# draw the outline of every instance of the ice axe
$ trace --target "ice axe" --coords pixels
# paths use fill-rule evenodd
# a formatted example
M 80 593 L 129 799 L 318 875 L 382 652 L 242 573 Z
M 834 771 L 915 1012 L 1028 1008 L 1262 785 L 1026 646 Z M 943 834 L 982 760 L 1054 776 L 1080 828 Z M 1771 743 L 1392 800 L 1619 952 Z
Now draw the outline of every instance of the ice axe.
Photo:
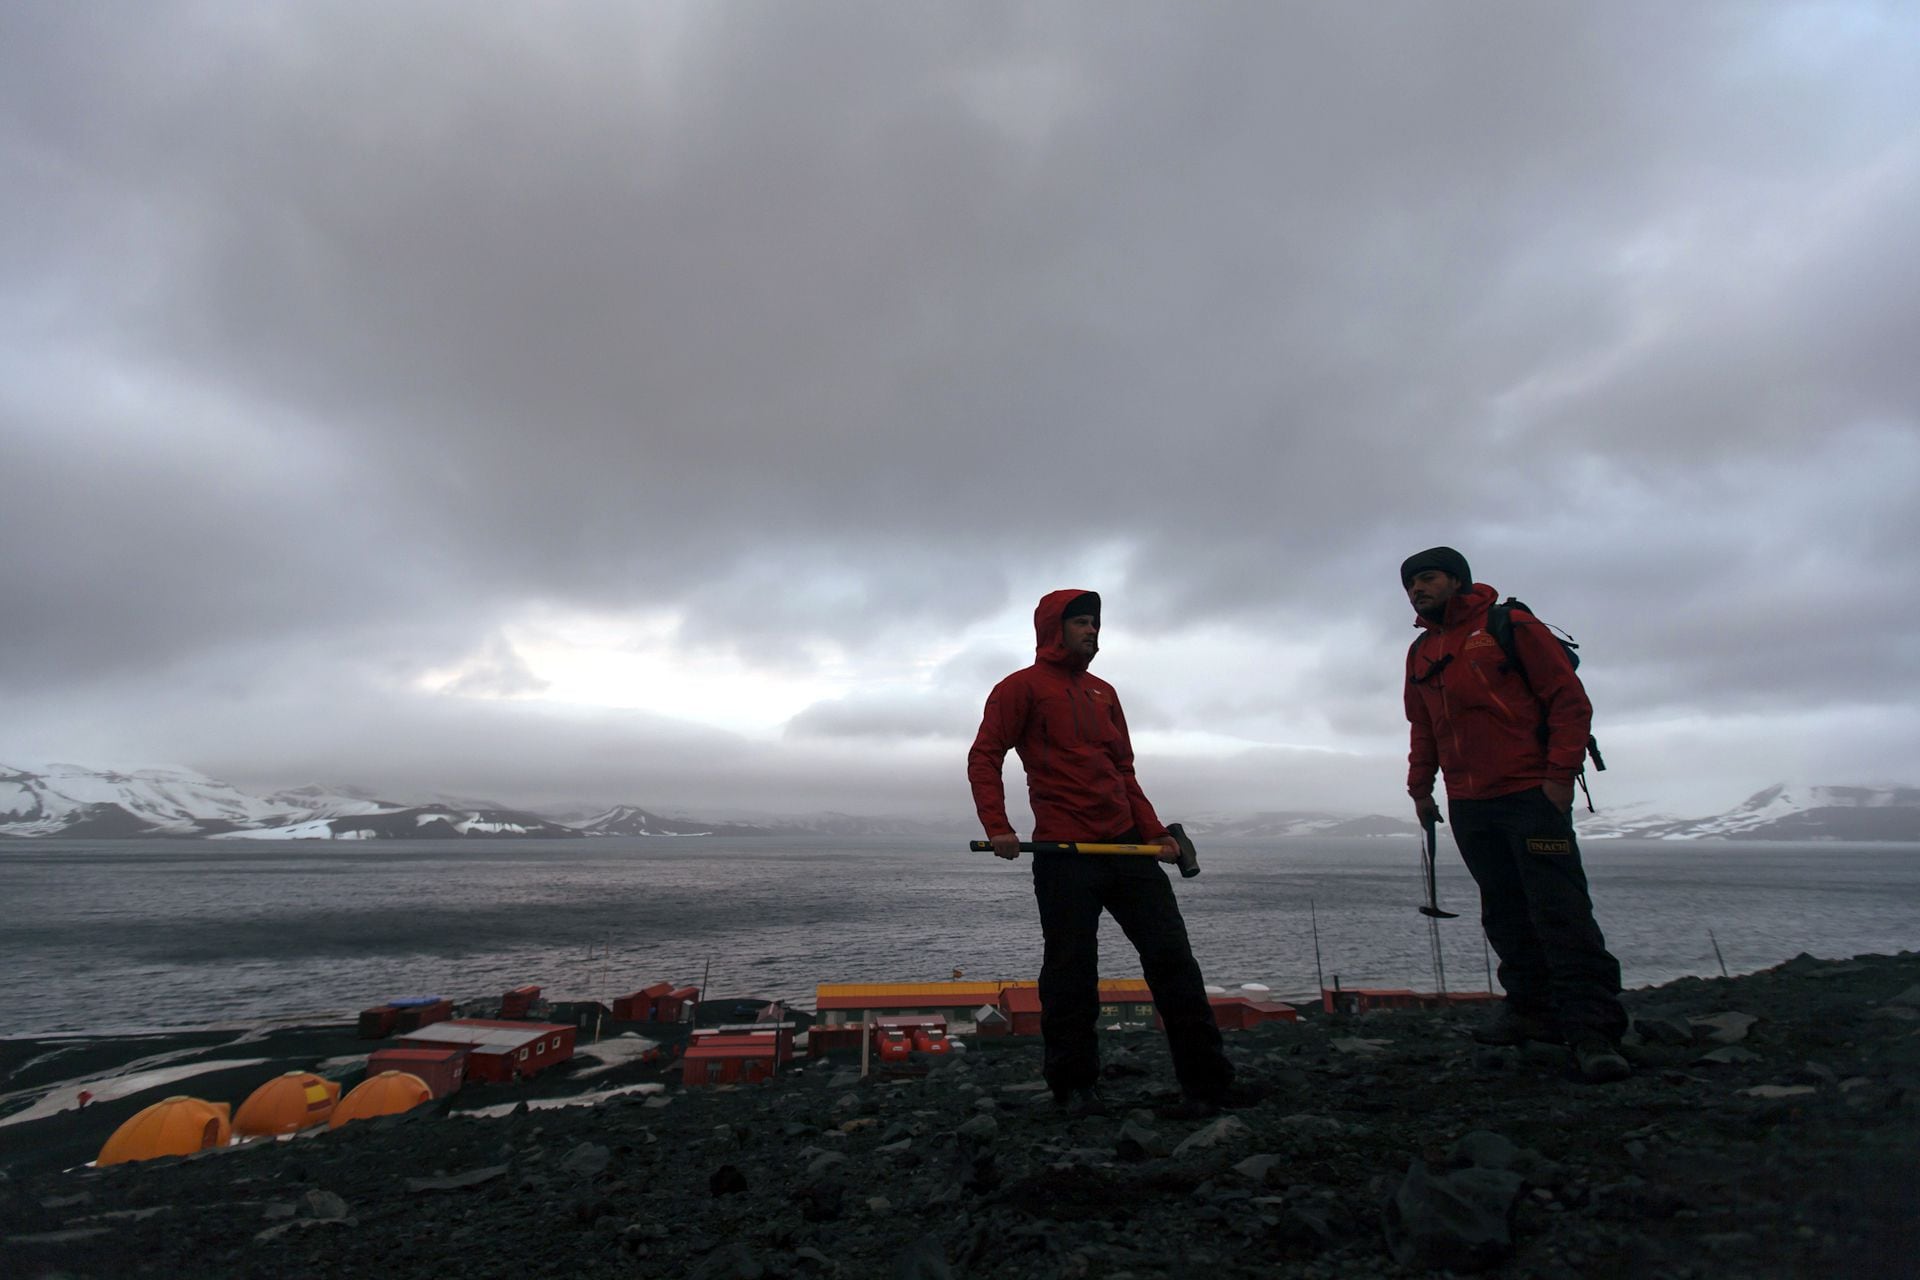
M 1438 906 L 1435 864 L 1437 849 L 1436 824 L 1441 820 L 1435 812 L 1424 819 L 1423 866 L 1428 902 L 1418 908 L 1421 914 L 1433 919 L 1443 919 L 1458 918 L 1458 914 L 1443 910 Z
M 1019 843 L 1018 848 L 1021 852 L 1038 853 L 1078 853 L 1082 854 L 1160 856 L 1164 851 L 1161 845 L 1142 843 L 1078 842 L 1029 841 Z M 1201 873 L 1194 844 L 1179 822 L 1167 826 L 1167 834 L 1174 839 L 1179 849 L 1178 867 L 1183 877 L 1191 878 Z M 990 841 L 977 840 L 969 842 L 969 850 L 977 852 L 991 852 L 993 847 Z

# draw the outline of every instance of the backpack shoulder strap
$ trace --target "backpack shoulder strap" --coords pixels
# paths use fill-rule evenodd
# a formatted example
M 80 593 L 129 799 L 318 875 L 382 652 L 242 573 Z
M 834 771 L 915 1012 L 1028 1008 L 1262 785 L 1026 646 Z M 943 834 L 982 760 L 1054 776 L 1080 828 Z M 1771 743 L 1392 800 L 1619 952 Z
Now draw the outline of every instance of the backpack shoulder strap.
M 1437 660 L 1430 661 L 1426 670 L 1418 676 L 1414 674 L 1415 659 L 1425 641 L 1432 633 L 1423 630 L 1411 642 L 1405 660 L 1405 678 L 1409 684 L 1419 685 L 1435 678 L 1451 663 L 1453 654 L 1446 654 Z
M 1505 657 L 1507 669 L 1519 672 L 1524 682 L 1527 678 L 1524 666 L 1519 657 L 1514 637 L 1512 615 L 1513 610 L 1517 608 L 1532 613 L 1523 602 L 1512 596 L 1488 608 L 1485 631 L 1495 640 Z

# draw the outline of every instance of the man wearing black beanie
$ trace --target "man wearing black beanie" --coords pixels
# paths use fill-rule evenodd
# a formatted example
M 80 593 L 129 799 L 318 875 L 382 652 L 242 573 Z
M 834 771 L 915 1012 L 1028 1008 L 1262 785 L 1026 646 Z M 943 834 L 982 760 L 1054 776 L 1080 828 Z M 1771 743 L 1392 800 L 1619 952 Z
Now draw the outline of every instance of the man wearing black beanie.
M 1489 629 L 1489 612 L 1499 598 L 1492 587 L 1473 582 L 1465 556 L 1443 545 L 1406 558 L 1400 576 L 1422 632 L 1407 654 L 1403 699 L 1411 730 L 1408 789 L 1422 823 L 1430 827 L 1440 814 L 1433 793 L 1436 774 L 1444 774 L 1454 839 L 1481 893 L 1483 928 L 1500 961 L 1499 976 L 1506 997 L 1494 1021 L 1474 1034 L 1483 1043 L 1518 1044 L 1531 1040 L 1565 1041 L 1573 1047 L 1582 1075 L 1596 1083 L 1622 1079 L 1631 1069 L 1615 1048 L 1628 1018 L 1618 999 L 1621 976 L 1594 916 L 1571 819 L 1574 779 L 1585 763 L 1592 706 L 1566 652 L 1540 621 L 1516 603 L 1510 607 L 1513 661 Z

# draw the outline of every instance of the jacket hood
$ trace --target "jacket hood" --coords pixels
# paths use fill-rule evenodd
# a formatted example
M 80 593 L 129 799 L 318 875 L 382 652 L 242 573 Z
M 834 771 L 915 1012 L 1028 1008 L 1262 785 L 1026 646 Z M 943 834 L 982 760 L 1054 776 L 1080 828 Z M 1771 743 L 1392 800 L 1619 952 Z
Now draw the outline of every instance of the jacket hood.
M 1453 626 L 1475 613 L 1491 607 L 1498 599 L 1497 590 L 1485 584 L 1476 583 L 1460 591 L 1448 601 L 1444 618 L 1440 623 L 1434 623 L 1416 613 L 1416 625 L 1429 630 L 1438 630 Z
M 1053 591 L 1042 597 L 1034 612 L 1036 659 L 1077 670 L 1084 670 L 1089 662 L 1081 656 L 1069 653 L 1063 645 L 1062 631 L 1065 607 L 1082 595 L 1089 593 L 1084 589 L 1070 588 Z

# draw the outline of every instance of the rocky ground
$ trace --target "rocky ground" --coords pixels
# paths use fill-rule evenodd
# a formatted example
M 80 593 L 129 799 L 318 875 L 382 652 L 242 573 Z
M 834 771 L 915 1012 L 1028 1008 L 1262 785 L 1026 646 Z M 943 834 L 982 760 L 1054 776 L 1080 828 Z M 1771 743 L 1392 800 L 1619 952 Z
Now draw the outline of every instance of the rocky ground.
M 1559 1049 L 1490 1050 L 1469 1041 L 1470 1014 L 1400 1012 L 1304 1019 L 1227 1037 L 1242 1076 L 1271 1088 L 1265 1102 L 1206 1121 L 1156 1118 L 1169 1084 L 1163 1046 L 1146 1031 L 1106 1035 L 1109 1117 L 1061 1118 L 1046 1103 L 1033 1042 L 972 1049 L 914 1079 L 861 1081 L 849 1062 L 805 1063 L 767 1086 L 632 1094 L 596 1105 L 477 1119 L 438 1107 L 299 1139 L 103 1170 L 60 1169 L 59 1118 L 0 1128 L 0 1265 L 9 1276 L 383 1276 L 860 1277 L 1363 1277 L 1473 1271 L 1508 1277 L 1896 1277 L 1920 1272 L 1920 953 L 1833 962 L 1804 956 L 1768 972 L 1632 992 L 1634 1078 L 1605 1087 L 1579 1083 Z M 594 1079 L 596 1089 L 659 1078 L 637 1063 Z

